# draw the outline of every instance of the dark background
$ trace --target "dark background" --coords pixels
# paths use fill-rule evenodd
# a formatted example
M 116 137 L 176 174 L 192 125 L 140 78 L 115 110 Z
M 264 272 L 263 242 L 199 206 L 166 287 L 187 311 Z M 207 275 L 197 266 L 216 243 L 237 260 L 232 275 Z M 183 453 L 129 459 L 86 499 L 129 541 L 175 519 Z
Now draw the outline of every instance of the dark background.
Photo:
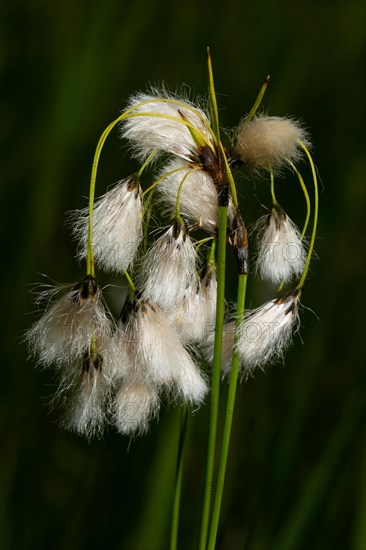
M 65 211 L 84 206 L 95 145 L 104 127 L 117 116 L 131 93 L 163 80 L 171 90 L 185 83 L 194 94 L 206 94 L 206 45 L 211 46 L 222 126 L 230 129 L 249 110 L 267 73 L 272 77 L 263 105 L 273 115 L 296 115 L 306 122 L 314 143 L 313 153 L 322 180 L 317 255 L 303 298 L 302 327 L 286 359 L 286 367 L 276 366 L 240 385 L 220 527 L 218 549 L 292 550 L 333 548 L 365 550 L 366 483 L 362 426 L 364 418 L 365 371 L 360 361 L 365 342 L 364 237 L 362 223 L 365 212 L 364 110 L 365 6 L 363 1 L 306 2 L 274 1 L 189 1 L 178 3 L 158 1 L 11 1 L 2 2 L 1 93 L 2 114 L 1 205 L 2 310 L 1 371 L 2 432 L 0 517 L 1 523 L 0 549 L 96 549 L 159 550 L 166 548 L 178 430 L 178 411 L 166 406 L 148 435 L 132 442 L 110 431 L 102 441 L 88 442 L 58 428 L 58 411 L 50 412 L 48 404 L 56 386 L 52 373 L 35 369 L 22 342 L 23 334 L 35 319 L 28 284 L 43 280 L 42 273 L 59 282 L 77 282 L 84 272 L 73 261 L 74 250 L 65 221 Z M 198 532 L 208 414 L 205 406 L 194 416 L 191 426 L 183 490 L 181 534 L 182 548 L 195 548 Z M 114 131 L 103 152 L 97 184 L 99 191 L 137 169 Z M 254 221 L 261 203 L 269 204 L 268 182 L 243 179 L 239 185 L 247 221 Z M 291 177 L 278 185 L 281 205 L 301 224 L 305 207 L 295 179 Z M 251 283 L 249 301 L 259 303 L 269 289 Z M 229 295 L 235 298 L 235 276 L 229 279 Z

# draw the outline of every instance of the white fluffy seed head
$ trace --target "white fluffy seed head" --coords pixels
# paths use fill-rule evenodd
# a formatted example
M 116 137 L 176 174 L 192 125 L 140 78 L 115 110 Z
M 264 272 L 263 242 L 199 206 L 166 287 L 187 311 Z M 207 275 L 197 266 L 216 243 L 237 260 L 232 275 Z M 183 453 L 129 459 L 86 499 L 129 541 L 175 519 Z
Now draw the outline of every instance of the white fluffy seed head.
M 290 118 L 280 117 L 271 117 L 264 115 L 259 115 L 246 123 L 245 119 L 238 129 L 234 146 L 234 155 L 249 166 L 255 169 L 280 169 L 289 160 L 295 163 L 301 156 L 301 149 L 298 142 L 300 140 L 306 143 L 306 134 L 304 130 L 297 121 Z
M 162 387 L 170 393 L 172 397 L 180 397 L 190 403 L 201 403 L 208 388 L 198 368 L 194 363 L 191 357 L 182 344 L 177 333 L 161 309 L 146 302 L 135 302 L 134 307 L 126 324 L 126 332 L 131 348 L 131 357 L 133 357 L 133 379 L 139 383 L 152 385 L 156 387 Z
M 111 376 L 113 385 L 117 386 L 121 385 L 121 381 L 128 377 L 130 378 L 133 371 L 133 356 L 132 358 L 133 351 L 128 335 L 122 326 L 118 326 L 113 334 L 112 341 L 110 348 L 110 352 L 112 368 Z
M 200 307 L 199 284 L 197 280 L 197 284 L 189 286 L 184 295 L 183 300 L 172 308 L 166 311 L 166 315 L 173 325 L 179 336 L 182 342 L 186 343 L 195 342 L 200 340 L 202 331 L 199 322 L 197 324 L 198 314 Z
M 95 353 L 84 356 L 79 364 L 79 372 L 67 393 L 72 393 L 66 400 L 67 410 L 62 423 L 64 427 L 81 435 L 91 438 L 95 436 L 100 437 L 103 433 L 107 420 L 107 412 L 111 391 L 110 375 L 108 367 L 101 355 Z M 65 391 L 65 380 L 61 382 L 60 394 L 62 395 Z
M 275 205 L 270 215 L 265 216 L 256 224 L 258 252 L 256 262 L 256 269 L 262 278 L 270 280 L 275 283 L 288 282 L 293 278 L 302 274 L 306 260 L 306 253 L 304 242 L 298 229 L 284 211 L 279 205 Z
M 143 235 L 143 210 L 141 190 L 137 177 L 133 175 L 117 184 L 110 190 L 96 200 L 93 213 L 92 226 L 92 234 L 94 258 L 97 266 L 108 271 L 119 273 L 124 273 L 132 263 L 134 259 Z M 71 220 L 73 227 L 73 233 L 79 242 L 78 251 L 78 259 L 86 258 L 88 239 L 89 209 L 86 208 L 72 213 Z
M 168 94 L 153 90 L 151 95 L 142 93 L 132 96 L 126 108 L 132 110 L 131 114 L 140 115 L 134 116 L 123 121 L 121 135 L 131 143 L 136 157 L 143 161 L 154 150 L 171 153 L 189 161 L 196 159 L 197 155 L 197 146 L 184 120 L 188 121 L 193 127 L 195 132 L 207 142 L 211 142 L 211 136 L 207 127 L 209 120 L 203 111 L 186 100 L 177 98 Z M 179 104 L 172 103 L 177 100 Z
M 167 313 L 168 317 L 173 323 L 182 341 L 186 343 L 201 343 L 214 328 L 216 312 L 216 300 L 217 288 L 216 265 L 211 265 L 205 268 L 198 285 L 195 287 L 191 285 L 185 294 L 183 301 Z
M 197 253 L 188 233 L 185 223 L 181 220 L 176 220 L 166 232 L 155 242 L 142 259 L 138 285 L 142 290 L 143 299 L 155 304 L 164 309 L 168 309 L 181 302 L 188 287 L 194 283 L 197 277 L 196 270 Z
M 104 307 L 101 296 L 101 291 L 93 277 L 88 276 L 84 281 L 75 285 L 64 295 L 53 303 L 49 300 L 46 312 L 31 328 L 26 334 L 30 354 L 38 358 L 39 364 L 44 367 L 48 367 L 52 364 L 57 367 L 62 368 L 67 364 L 77 360 L 89 348 L 92 338 L 103 341 L 111 336 L 112 330 L 112 325 Z M 48 293 L 53 301 L 57 295 L 57 291 L 52 290 Z M 47 291 L 42 297 L 47 299 Z
M 114 421 L 118 431 L 124 435 L 144 434 L 148 429 L 149 423 L 152 418 L 156 417 L 159 410 L 159 397 L 155 387 L 153 385 L 145 383 L 136 383 L 128 381 L 119 388 L 114 401 Z
M 299 321 L 298 311 L 300 298 L 299 290 L 295 290 L 278 299 L 267 302 L 249 314 L 239 328 L 239 333 L 236 345 L 236 349 L 240 355 L 241 365 L 244 373 L 247 377 L 257 368 L 263 368 L 267 363 L 281 360 L 285 351 L 292 341 L 293 330 L 297 328 Z
M 186 177 L 181 188 L 180 201 L 180 213 L 191 223 L 195 226 L 202 227 L 211 233 L 215 233 L 217 228 L 218 216 L 218 196 L 216 188 L 210 175 L 206 172 L 202 170 L 195 170 Z M 174 170 L 180 170 L 163 179 L 157 186 L 157 191 L 160 203 L 164 206 L 169 214 L 174 214 L 176 205 L 178 189 L 184 177 L 192 169 L 182 160 L 178 159 L 170 162 L 161 172 L 160 177 Z

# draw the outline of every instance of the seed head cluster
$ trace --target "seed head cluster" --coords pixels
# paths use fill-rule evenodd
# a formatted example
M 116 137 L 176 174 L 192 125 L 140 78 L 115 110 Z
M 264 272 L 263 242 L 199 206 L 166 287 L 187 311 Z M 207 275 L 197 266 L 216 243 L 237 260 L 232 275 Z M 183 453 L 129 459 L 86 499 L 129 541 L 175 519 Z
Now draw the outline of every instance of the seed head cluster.
M 37 301 L 45 305 L 43 314 L 27 333 L 30 352 L 42 367 L 55 367 L 60 383 L 57 396 L 63 403 L 66 411 L 62 423 L 68 428 L 87 437 L 100 436 L 108 424 L 114 424 L 119 432 L 130 436 L 146 432 L 152 419 L 157 417 L 162 400 L 196 407 L 203 403 L 208 392 L 207 380 L 213 355 L 217 286 L 217 235 L 219 206 L 228 206 L 227 239 L 238 259 L 240 272 L 246 272 L 248 259 L 246 230 L 229 184 L 228 166 L 244 164 L 251 169 L 277 170 L 301 158 L 300 140 L 305 139 L 304 130 L 292 119 L 259 115 L 240 124 L 228 149 L 221 147 L 207 111 L 185 99 L 153 88 L 148 94 L 138 93 L 130 99 L 121 121 L 121 137 L 130 145 L 133 157 L 142 163 L 139 171 L 117 183 L 87 208 L 71 213 L 72 233 L 77 242 L 77 259 L 87 261 L 88 275 L 82 281 L 66 288 L 52 288 L 41 292 Z M 228 318 L 224 328 L 222 368 L 224 374 L 230 372 L 232 352 L 239 354 L 242 373 L 249 376 L 255 369 L 282 358 L 297 326 L 300 290 L 288 292 L 247 313 L 240 327 Z M 256 227 L 257 243 L 256 267 L 260 276 L 275 283 L 287 283 L 300 276 L 304 268 L 306 257 L 303 240 L 297 228 L 280 206 L 275 204 L 270 214 Z M 130 289 L 118 319 L 111 316 L 94 273 L 94 264 L 97 269 L 127 277 Z M 151 231 L 151 220 L 163 220 L 162 226 Z M 202 367 L 202 357 L 206 357 L 206 366 Z

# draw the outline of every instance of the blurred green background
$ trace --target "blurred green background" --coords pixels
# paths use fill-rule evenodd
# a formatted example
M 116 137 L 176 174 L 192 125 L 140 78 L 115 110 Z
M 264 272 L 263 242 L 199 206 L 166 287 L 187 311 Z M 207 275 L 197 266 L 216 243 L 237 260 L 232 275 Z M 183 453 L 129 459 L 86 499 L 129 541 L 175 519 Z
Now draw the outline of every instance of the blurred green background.
M 361 360 L 365 339 L 365 290 L 361 277 L 365 264 L 364 232 L 365 198 L 364 119 L 365 3 L 361 1 L 187 1 L 179 3 L 158 0 L 96 1 L 10 0 L 1 2 L 2 45 L 1 50 L 1 223 L 3 308 L 1 399 L 2 406 L 0 527 L 0 549 L 96 549 L 163 550 L 167 545 L 178 430 L 178 411 L 165 406 L 148 435 L 131 442 L 110 431 L 102 441 L 88 442 L 58 428 L 59 411 L 50 412 L 48 404 L 56 386 L 52 372 L 36 370 L 22 342 L 23 334 L 35 319 L 29 284 L 43 280 L 42 273 L 59 282 L 77 282 L 84 272 L 73 261 L 73 246 L 65 221 L 65 211 L 84 206 L 94 149 L 102 129 L 120 113 L 130 93 L 164 81 L 171 90 L 186 84 L 193 95 L 206 93 L 206 45 L 211 47 L 222 125 L 231 129 L 250 108 L 267 73 L 272 77 L 263 105 L 273 115 L 295 115 L 304 120 L 313 138 L 315 159 L 322 181 L 320 224 L 311 276 L 303 295 L 302 329 L 287 357 L 285 367 L 276 366 L 240 385 L 218 541 L 219 549 L 282 550 L 366 549 L 366 494 L 364 422 L 365 370 Z M 183 489 L 181 548 L 196 548 L 198 533 L 209 409 L 203 407 L 192 419 Z M 137 169 L 114 131 L 103 152 L 98 181 L 99 191 Z M 268 183 L 243 178 L 240 185 L 244 215 L 251 223 L 269 200 Z M 292 176 L 277 186 L 281 203 L 301 226 L 305 206 Z M 270 291 L 252 282 L 250 302 L 259 304 Z M 229 280 L 229 295 L 235 298 L 235 277 Z

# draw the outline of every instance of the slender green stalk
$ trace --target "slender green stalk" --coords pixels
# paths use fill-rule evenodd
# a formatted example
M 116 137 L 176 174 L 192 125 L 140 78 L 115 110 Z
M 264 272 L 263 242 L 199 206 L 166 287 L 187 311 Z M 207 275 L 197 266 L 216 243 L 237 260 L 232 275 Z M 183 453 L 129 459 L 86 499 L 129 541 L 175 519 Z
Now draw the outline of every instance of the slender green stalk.
M 162 118 L 183 124 L 198 135 L 197 129 L 187 120 L 169 115 L 158 113 L 134 113 L 133 111 L 146 104 L 162 101 L 181 106 L 196 113 L 206 126 L 211 130 L 207 121 L 192 107 L 178 101 L 167 99 L 151 99 L 140 103 L 126 110 L 122 114 L 109 124 L 103 132 L 99 140 L 95 152 L 92 167 L 89 194 L 89 211 L 88 234 L 87 257 L 87 275 L 95 276 L 94 259 L 92 240 L 92 222 L 94 205 L 97 170 L 102 149 L 107 138 L 114 127 L 120 122 L 128 118 L 139 117 L 155 117 Z M 203 133 L 199 132 L 199 136 L 206 145 L 212 148 L 211 142 Z M 148 158 L 148 162 L 155 154 L 154 150 Z
M 134 292 L 135 292 L 136 288 L 133 282 L 131 277 L 127 271 L 124 274 L 124 275 L 126 278 L 129 285 L 131 291 Z
M 217 532 L 220 514 L 223 490 L 225 478 L 228 454 L 231 432 L 235 401 L 239 366 L 240 361 L 238 353 L 234 352 L 232 362 L 229 388 L 222 442 L 221 452 L 219 460 L 218 473 L 215 496 L 209 540 L 207 545 L 208 550 L 215 550 Z M 246 273 L 239 276 L 238 286 L 236 328 L 242 323 L 244 316 L 247 277 Z
M 181 218 L 180 211 L 180 205 L 181 193 L 183 185 L 190 174 L 196 170 L 194 169 L 192 169 L 187 172 L 186 173 L 182 179 L 179 185 L 177 193 L 176 206 L 176 211 L 175 216 L 176 214 L 176 219 L 180 219 Z
M 311 260 L 314 247 L 317 229 L 318 215 L 319 203 L 318 188 L 316 170 L 312 158 L 308 149 L 303 142 L 299 141 L 300 146 L 302 147 L 306 154 L 308 158 L 312 172 L 314 188 L 314 213 L 313 226 L 311 238 L 307 258 L 302 276 L 297 286 L 298 290 L 302 288 L 305 282 L 308 272 Z
M 184 168 L 179 168 L 172 170 L 165 173 L 151 184 L 147 189 L 143 191 L 142 195 L 144 196 L 148 194 L 162 181 L 173 174 L 180 171 L 184 170 Z
M 153 103 L 167 103 L 178 106 L 190 111 L 196 115 L 201 121 L 213 138 L 215 138 L 215 136 L 207 118 L 198 111 L 196 107 L 189 105 L 189 103 L 176 100 L 169 98 L 152 98 L 139 103 L 130 108 L 123 113 L 123 118 L 131 113 L 135 110 L 145 105 Z M 195 130 L 194 126 L 185 122 L 181 119 L 177 119 L 179 122 L 184 123 L 188 126 L 193 130 Z M 141 113 L 137 116 L 150 116 L 150 113 Z M 168 115 L 159 115 L 163 117 L 169 118 L 174 120 L 174 118 Z
M 89 211 L 88 234 L 87 259 L 87 275 L 95 276 L 94 260 L 94 256 L 92 242 L 92 223 L 94 203 L 96 178 L 99 161 L 101 152 L 107 137 L 116 124 L 124 117 L 121 115 L 107 126 L 107 127 L 103 132 L 98 142 L 94 156 L 91 175 L 89 195 Z
M 294 171 L 297 176 L 305 198 L 306 206 L 306 216 L 305 220 L 301 234 L 301 239 L 303 240 L 305 236 L 308 227 L 311 211 L 311 206 L 309 194 L 307 190 L 306 185 L 302 177 L 300 172 L 291 160 L 287 159 L 287 161 Z M 271 192 L 272 196 L 273 204 L 277 204 L 277 203 L 274 191 L 274 182 L 273 173 L 271 169 Z M 281 292 L 283 287 L 285 283 L 285 280 L 283 280 L 277 289 L 277 293 Z M 309 263 L 310 261 L 311 254 L 309 257 Z M 317 196 L 317 190 L 316 193 Z
M 208 242 L 213 241 L 214 237 L 211 236 L 211 237 L 204 238 L 200 240 L 195 242 L 194 245 L 196 249 L 196 253 L 200 248 L 200 247 Z
M 276 206 L 278 203 L 275 195 L 274 186 L 274 176 L 272 168 L 270 168 L 270 184 L 271 194 L 272 198 L 273 206 Z
M 180 432 L 177 461 L 175 485 L 175 490 L 173 506 L 172 521 L 171 527 L 170 550 L 177 550 L 178 533 L 179 527 L 180 505 L 183 472 L 184 456 L 187 437 L 188 415 L 187 407 L 183 407 L 181 413 L 181 419 Z
M 150 153 L 141 167 L 137 173 L 137 177 L 139 181 L 140 179 L 142 174 L 147 167 L 156 155 L 157 154 L 157 150 L 155 149 Z
M 226 242 L 227 210 L 227 206 L 219 206 L 218 238 L 217 286 L 216 322 L 215 329 L 214 357 L 212 375 L 211 398 L 211 404 L 207 456 L 202 511 L 199 550 L 205 550 L 207 541 L 208 527 L 211 503 L 211 498 L 214 464 L 218 412 L 221 372 L 222 344 L 222 338 L 224 319 L 225 289 Z
M 289 163 L 292 168 L 296 174 L 298 178 L 300 184 L 305 197 L 306 205 L 306 217 L 301 235 L 302 238 L 304 238 L 308 225 L 310 217 L 311 209 L 310 198 L 304 181 L 299 171 L 292 161 L 288 160 Z

